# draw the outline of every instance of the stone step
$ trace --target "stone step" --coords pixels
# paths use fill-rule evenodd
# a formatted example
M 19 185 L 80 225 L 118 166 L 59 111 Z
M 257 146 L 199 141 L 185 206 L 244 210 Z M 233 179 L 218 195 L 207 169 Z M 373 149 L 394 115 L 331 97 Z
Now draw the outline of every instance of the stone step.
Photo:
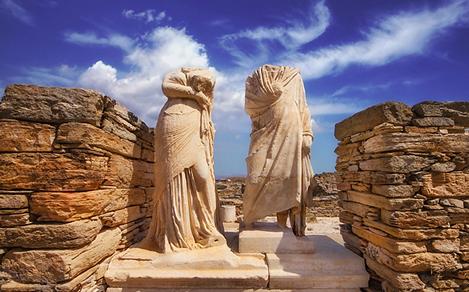
M 310 238 L 314 244 L 315 248 L 315 253 L 311 254 L 267 254 L 267 263 L 269 267 L 269 288 L 274 289 L 304 289 L 308 288 L 325 289 L 355 289 L 368 286 L 369 274 L 367 273 L 363 259 L 327 236 L 323 235 L 311 235 Z

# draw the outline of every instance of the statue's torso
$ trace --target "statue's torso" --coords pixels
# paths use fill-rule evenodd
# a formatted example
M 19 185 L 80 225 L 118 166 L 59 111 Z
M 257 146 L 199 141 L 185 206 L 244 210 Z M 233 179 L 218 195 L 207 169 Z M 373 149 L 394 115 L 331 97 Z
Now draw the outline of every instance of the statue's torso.
M 170 98 L 167 102 L 164 109 L 164 113 L 171 114 L 187 114 L 191 113 L 195 111 L 200 111 L 200 107 L 196 101 L 191 99 L 185 98 Z

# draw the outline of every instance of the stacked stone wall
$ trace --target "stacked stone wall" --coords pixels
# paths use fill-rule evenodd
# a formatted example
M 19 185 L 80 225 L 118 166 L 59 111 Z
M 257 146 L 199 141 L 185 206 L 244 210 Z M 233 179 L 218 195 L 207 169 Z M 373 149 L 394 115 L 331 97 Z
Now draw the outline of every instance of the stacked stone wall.
M 111 256 L 117 251 L 121 250 L 142 239 L 149 224 L 153 183 L 153 144 L 152 131 L 140 120 L 111 98 L 91 90 L 42 87 L 23 85 L 12 85 L 7 87 L 0 108 L 0 230 L 1 291 L 101 291 L 105 289 L 103 276 Z
M 336 125 L 335 136 L 340 142 L 336 150 L 338 156 L 336 168 L 340 178 L 338 184 L 341 210 L 340 219 L 342 223 L 341 230 L 346 246 L 364 257 L 372 279 L 370 287 L 387 291 L 469 291 L 469 131 L 469 102 L 440 103 L 436 102 L 426 102 L 410 107 L 401 103 L 387 103 L 375 106 L 358 113 Z

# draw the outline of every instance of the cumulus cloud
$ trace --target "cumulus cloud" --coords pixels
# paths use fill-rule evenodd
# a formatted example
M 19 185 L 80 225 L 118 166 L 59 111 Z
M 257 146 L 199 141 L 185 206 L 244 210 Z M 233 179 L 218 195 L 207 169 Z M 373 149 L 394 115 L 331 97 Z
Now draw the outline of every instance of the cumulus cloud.
M 126 18 L 131 19 L 141 20 L 146 22 L 147 23 L 155 22 L 159 22 L 165 19 L 165 18 L 169 19 L 171 18 L 167 16 L 165 11 L 162 11 L 158 13 L 154 9 L 144 10 L 146 11 L 137 12 L 131 9 L 126 10 L 128 9 L 122 11 L 122 15 Z
M 128 71 L 121 71 L 101 59 L 84 71 L 79 78 L 80 86 L 96 89 L 116 98 L 150 125 L 154 125 L 158 111 L 166 100 L 161 91 L 162 79 L 167 72 L 183 66 L 209 67 L 209 63 L 207 54 L 204 46 L 188 35 L 184 29 L 177 29 L 170 27 L 158 27 L 134 44 L 125 56 L 123 61 L 132 69 Z
M 0 7 L 7 11 L 13 16 L 22 22 L 28 25 L 29 25 L 33 26 L 34 22 L 32 15 L 16 1 L 12 0 L 1 0 L 0 5 Z

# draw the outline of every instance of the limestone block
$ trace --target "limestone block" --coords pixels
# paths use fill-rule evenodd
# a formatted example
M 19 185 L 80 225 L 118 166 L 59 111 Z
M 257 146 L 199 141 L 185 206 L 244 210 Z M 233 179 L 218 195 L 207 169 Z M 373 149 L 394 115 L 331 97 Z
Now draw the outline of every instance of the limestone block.
M 0 214 L 0 227 L 12 227 L 21 225 L 25 225 L 31 223 L 30 218 L 30 214 L 28 213 L 22 213 L 18 214 Z
M 458 239 L 449 240 L 447 239 L 441 239 L 437 240 L 433 240 L 431 243 L 431 246 L 435 251 L 440 252 L 446 253 L 459 252 L 460 240 Z
M 16 209 L 27 208 L 28 206 L 28 198 L 26 195 L 20 194 L 12 194 L 0 193 L 0 209 Z
M 379 213 L 379 209 L 377 208 L 362 204 L 354 202 L 346 201 L 341 201 L 342 208 L 358 216 L 362 217 L 375 216 L 377 217 Z
M 143 189 L 137 188 L 131 189 L 105 189 L 83 192 L 35 192 L 31 197 L 31 213 L 37 215 L 37 221 L 51 221 L 68 222 L 103 214 L 135 205 L 142 205 L 145 201 L 145 193 Z
M 429 158 L 413 155 L 403 155 L 399 156 L 395 156 L 379 158 L 362 161 L 359 162 L 360 169 L 364 170 L 373 171 L 393 172 L 400 173 L 406 173 L 418 171 L 430 166 L 431 164 L 435 162 L 434 160 Z
M 55 135 L 55 127 L 43 124 L 37 124 L 12 120 L 0 120 L 0 128 L 2 132 L 0 136 L 0 152 L 43 152 L 52 151 L 52 146 Z
M 141 155 L 141 147 L 137 144 L 109 133 L 97 127 L 84 123 L 78 123 L 72 122 L 70 123 L 66 123 L 59 126 L 55 143 L 61 144 L 61 147 L 67 147 L 67 144 L 71 144 L 71 148 L 86 148 L 93 149 L 97 148 L 106 150 L 110 152 L 119 154 L 127 157 L 139 159 Z
M 83 246 L 91 242 L 96 236 L 101 229 L 102 225 L 100 220 L 82 220 L 64 224 L 34 224 L 9 228 L 0 228 L 0 247 L 44 248 L 70 248 Z
M 422 190 L 422 194 L 429 197 L 448 197 L 469 196 L 469 173 L 459 172 L 461 171 L 456 171 L 449 173 L 433 173 L 426 175 L 422 177 L 423 183 Z
M 148 187 L 153 185 L 153 164 L 139 160 L 129 159 L 123 157 L 119 155 L 112 155 L 109 164 L 109 168 L 104 185 L 115 186 L 122 188 L 130 188 L 140 186 Z
M 412 107 L 412 111 L 416 113 L 418 116 L 423 117 L 439 117 L 443 116 L 443 113 L 441 109 L 441 104 L 437 103 L 426 102 L 422 102 L 422 103 L 417 104 Z
M 335 127 L 335 135 L 336 139 L 341 140 L 348 136 L 361 132 L 364 132 L 373 128 L 374 127 L 383 123 L 390 123 L 396 125 L 405 125 L 409 123 L 412 118 L 412 112 L 410 107 L 402 103 L 394 102 L 389 102 L 373 106 L 365 110 L 355 114 L 339 123 Z
M 100 218 L 104 226 L 111 227 L 115 227 L 119 225 L 125 224 L 128 222 L 134 221 L 145 216 L 145 212 L 142 212 L 140 206 L 133 206 L 127 208 L 108 213 L 101 215 Z
M 340 173 L 343 180 L 349 182 L 358 182 L 370 184 L 401 184 L 405 183 L 406 176 L 403 174 L 390 173 L 382 172 L 358 171 L 356 172 L 342 172 Z
M 446 253 L 433 253 L 429 252 L 408 254 L 393 254 L 384 249 L 369 243 L 365 253 L 376 261 L 385 265 L 396 271 L 417 273 L 430 271 L 437 272 L 453 271 L 461 268 L 461 263 L 460 265 L 457 258 L 455 255 Z
M 112 288 L 137 288 L 141 289 L 148 288 L 159 289 L 163 288 L 180 289 L 187 289 L 196 287 L 203 290 L 227 288 L 247 288 L 254 289 L 267 287 L 268 279 L 268 268 L 264 261 L 264 256 L 260 254 L 240 255 L 235 255 L 225 246 L 220 246 L 203 249 L 182 251 L 177 253 L 161 254 L 149 250 L 136 247 L 131 248 L 120 255 L 113 258 L 105 275 L 107 285 Z
M 420 242 L 404 241 L 397 239 L 392 238 L 388 236 L 383 236 L 362 227 L 354 226 L 352 228 L 354 234 L 368 241 L 377 246 L 384 248 L 392 253 L 398 254 L 419 253 L 427 251 L 426 244 L 425 242 Z
M 384 265 L 378 263 L 369 257 L 365 255 L 365 258 L 367 266 L 382 278 L 387 280 L 393 286 L 403 291 L 407 289 L 408 290 L 417 290 L 422 289 L 426 286 L 421 280 L 417 274 L 409 273 L 400 273 L 396 272 L 389 268 Z
M 444 152 L 452 153 L 465 152 L 469 147 L 469 135 L 453 134 L 448 134 L 444 135 L 438 134 L 430 134 L 400 133 L 390 133 L 373 137 L 364 142 L 363 143 L 363 148 L 365 153 L 375 153 L 391 151 L 398 151 L 402 150 L 416 152 Z
M 432 239 L 457 238 L 459 234 L 459 229 L 445 228 L 421 229 L 405 229 L 389 226 L 380 222 L 369 220 L 365 218 L 363 221 L 366 226 L 372 227 L 382 231 L 394 237 L 401 239 L 411 240 L 418 241 Z
M 20 282 L 46 284 L 62 282 L 70 280 L 82 272 L 90 268 L 98 263 L 106 257 L 112 255 L 115 251 L 121 238 L 121 231 L 118 228 L 104 231 L 97 235 L 95 239 L 89 244 L 83 247 L 79 248 L 63 250 L 29 250 L 23 251 L 17 250 L 13 250 L 6 254 L 3 260 L 3 268 L 14 277 L 15 280 Z
M 403 212 L 399 211 L 395 211 L 381 210 L 381 221 L 385 224 L 401 228 L 427 227 L 432 228 L 442 227 L 449 226 L 450 219 L 446 212 L 442 212 L 438 213 L 429 211 L 423 211 L 414 212 L 405 211 Z
M 77 152 L 77 153 L 56 154 L 54 153 L 7 153 L 0 155 L 0 185 L 0 189 L 25 189 L 44 190 L 67 191 L 97 189 L 103 181 L 107 168 L 107 157 L 86 153 Z
M 153 143 L 153 134 L 146 124 L 130 111 L 115 100 L 107 100 L 104 112 L 104 116 L 112 120 L 113 123 L 124 127 L 130 131 L 138 137 L 138 138 L 151 144 Z
M 424 204 L 424 199 L 404 198 L 386 198 L 381 196 L 370 194 L 358 192 L 351 190 L 346 192 L 346 196 L 347 200 L 378 208 L 389 210 L 412 210 L 422 208 Z
M 423 118 L 417 118 L 412 120 L 412 124 L 416 126 L 423 127 L 450 127 L 455 125 L 454 121 L 452 119 L 444 117 L 425 117 Z
M 453 162 L 447 162 L 443 163 L 436 163 L 432 165 L 431 170 L 434 172 L 451 172 L 455 170 L 456 168 L 456 164 Z
M 393 198 L 404 197 L 411 197 L 415 194 L 417 190 L 413 186 L 409 185 L 373 185 L 372 188 L 372 193 L 381 195 L 387 197 Z
M 5 90 L 5 95 L 0 105 L 0 118 L 15 119 L 47 123 L 55 124 L 72 121 L 89 123 L 93 125 L 99 126 L 104 108 L 104 97 L 99 93 L 93 90 L 50 87 L 42 87 L 30 85 L 23 85 L 16 84 L 8 86 Z
M 367 287 L 369 278 L 362 258 L 350 251 L 344 248 L 336 242 L 328 237 L 323 235 L 316 235 L 313 240 L 316 247 L 316 252 L 307 256 L 299 254 L 267 254 L 267 263 L 269 267 L 269 288 L 274 289 L 304 289 L 308 288 L 325 289 L 339 289 Z
M 312 241 L 308 236 L 304 237 L 296 237 L 290 229 L 284 230 L 275 223 L 266 223 L 256 222 L 252 229 L 245 229 L 240 231 L 239 236 L 239 252 L 242 253 L 314 253 L 314 245 Z

